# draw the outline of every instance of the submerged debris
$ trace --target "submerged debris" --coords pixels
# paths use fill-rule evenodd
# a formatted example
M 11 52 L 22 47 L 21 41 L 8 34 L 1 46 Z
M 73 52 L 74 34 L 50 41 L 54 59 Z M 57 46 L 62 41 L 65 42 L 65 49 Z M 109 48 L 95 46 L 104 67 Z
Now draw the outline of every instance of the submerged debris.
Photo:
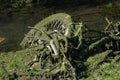
M 94 79 L 98 80 L 102 80 L 101 76 L 105 78 L 106 80 L 105 75 L 112 75 L 108 70 L 110 70 L 110 67 L 107 71 L 106 68 L 111 65 L 117 68 L 117 66 L 114 66 L 114 62 L 116 64 L 118 63 L 116 62 L 120 60 L 120 54 L 119 56 L 120 50 L 120 33 L 119 26 L 120 26 L 119 22 L 115 23 L 110 22 L 107 17 L 106 20 L 108 23 L 107 27 L 103 31 L 99 31 L 91 30 L 85 27 L 82 22 L 77 22 L 79 23 L 72 22 L 70 15 L 63 13 L 57 13 L 59 14 L 52 15 L 38 23 L 35 27 L 30 27 L 31 29 L 20 44 L 24 49 L 20 51 L 16 52 L 16 54 L 11 53 L 13 54 L 11 55 L 9 54 L 0 56 L 1 60 L 0 63 L 2 64 L 0 67 L 1 71 L 0 73 L 4 73 L 4 75 L 0 74 L 0 76 L 3 79 L 11 78 L 8 76 L 12 76 L 14 75 L 10 73 L 14 73 L 16 74 L 18 79 L 22 79 L 33 80 L 35 79 L 40 80 L 38 79 L 45 80 L 79 80 L 77 79 L 86 80 L 90 80 Z M 89 32 L 99 33 L 99 37 L 85 37 L 84 35 Z M 10 60 L 6 57 L 6 56 L 10 56 Z M 102 70 L 106 70 L 107 72 L 103 71 L 103 73 Z M 114 72 L 119 73 L 117 70 Z M 118 79 L 116 80 L 120 79 L 119 77 L 117 77 Z M 99 73 L 96 72 L 98 71 Z

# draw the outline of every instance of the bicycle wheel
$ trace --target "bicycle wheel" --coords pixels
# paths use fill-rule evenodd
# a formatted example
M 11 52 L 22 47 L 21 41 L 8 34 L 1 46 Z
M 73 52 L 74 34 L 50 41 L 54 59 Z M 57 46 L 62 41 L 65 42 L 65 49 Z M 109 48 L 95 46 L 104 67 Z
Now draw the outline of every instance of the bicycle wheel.
M 58 36 L 64 36 L 69 37 L 71 36 L 70 32 L 71 34 L 70 30 L 71 32 L 71 25 L 72 23 L 71 16 L 65 13 L 58 13 L 53 15 L 52 15 L 44 19 L 37 24 L 36 23 L 35 27 L 31 27 L 33 28 L 27 33 L 25 37 L 20 44 L 23 48 L 28 47 L 35 46 L 43 44 L 46 45 L 44 44 L 48 44 L 51 39 Z

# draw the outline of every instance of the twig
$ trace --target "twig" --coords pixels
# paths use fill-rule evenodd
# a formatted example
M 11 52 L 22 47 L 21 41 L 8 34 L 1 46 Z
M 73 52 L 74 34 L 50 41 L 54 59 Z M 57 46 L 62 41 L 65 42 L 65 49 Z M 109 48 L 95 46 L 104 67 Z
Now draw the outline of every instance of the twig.
M 106 42 L 111 39 L 108 37 L 104 37 L 99 40 L 91 44 L 89 47 L 82 51 L 82 53 L 92 52 L 95 48 L 102 45 L 103 44 L 105 44 L 105 42 Z

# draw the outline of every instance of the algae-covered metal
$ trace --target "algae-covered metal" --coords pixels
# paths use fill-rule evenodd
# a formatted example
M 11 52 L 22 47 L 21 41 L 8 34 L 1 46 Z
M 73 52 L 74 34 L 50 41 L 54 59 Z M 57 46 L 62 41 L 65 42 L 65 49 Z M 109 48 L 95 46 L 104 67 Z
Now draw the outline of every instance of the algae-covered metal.
M 44 45 L 49 44 L 50 40 L 55 39 L 53 38 L 58 37 L 62 35 L 63 36 L 69 37 L 71 36 L 70 32 L 71 33 L 70 31 L 71 27 L 70 27 L 72 23 L 71 16 L 67 14 L 63 13 L 57 13 L 59 14 L 55 14 L 48 17 L 44 19 L 37 24 L 36 23 L 35 27 L 29 27 L 32 28 L 28 33 L 23 40 L 20 45 L 24 48 L 27 47 L 35 46 L 39 45 L 43 44 L 41 45 L 46 44 Z
M 28 64 L 30 70 L 37 69 L 44 77 L 44 73 L 45 75 L 47 74 L 43 72 L 42 74 L 41 70 L 42 70 L 48 73 L 50 73 L 46 75 L 52 76 L 57 74 L 61 74 L 62 75 L 65 77 L 61 77 L 61 79 L 65 78 L 67 79 L 71 78 L 72 80 L 76 80 L 76 73 L 74 68 L 71 64 L 69 60 L 67 59 L 66 54 L 70 52 L 69 49 L 70 45 L 72 48 L 71 43 L 73 43 L 68 40 L 73 39 L 77 37 L 78 38 L 76 39 L 81 38 L 80 41 L 81 42 L 82 37 L 80 37 L 81 35 L 81 30 L 82 24 L 75 24 L 76 26 L 71 25 L 75 23 L 72 22 L 71 16 L 67 14 L 63 13 L 57 13 L 59 14 L 55 14 L 44 19 L 37 24 L 36 23 L 35 27 L 30 27 L 31 29 L 28 33 L 23 40 L 20 45 L 24 48 L 29 47 L 29 48 L 33 48 L 36 53 L 35 59 L 31 60 Z M 36 64 L 40 66 L 39 68 L 35 68 Z M 48 69 L 51 71 L 46 71 L 46 69 Z M 69 76 L 65 76 L 66 74 Z

